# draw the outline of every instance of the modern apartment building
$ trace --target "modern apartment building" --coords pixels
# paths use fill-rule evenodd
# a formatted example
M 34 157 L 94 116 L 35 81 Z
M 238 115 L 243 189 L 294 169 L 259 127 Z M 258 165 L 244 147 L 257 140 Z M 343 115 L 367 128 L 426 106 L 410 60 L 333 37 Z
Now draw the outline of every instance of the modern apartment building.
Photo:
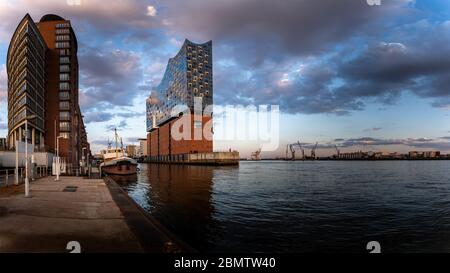
M 69 167 L 78 167 L 83 155 L 86 155 L 86 150 L 90 153 L 90 149 L 79 105 L 78 91 L 79 71 L 77 54 L 78 46 L 77 39 L 70 22 L 59 16 L 51 14 L 43 16 L 38 23 L 34 23 L 31 17 L 27 14 L 18 27 L 11 41 L 8 57 L 8 62 L 9 100 L 9 107 L 13 113 L 17 110 L 19 114 L 9 113 L 9 146 L 14 145 L 12 140 L 21 134 L 20 131 L 26 115 L 33 114 L 37 116 L 36 121 L 30 120 L 31 127 L 33 131 L 31 136 L 32 142 L 49 151 L 55 152 L 59 141 L 59 155 L 64 158 Z M 20 103 L 20 92 L 21 88 L 29 92 L 31 99 L 26 99 L 23 103 L 26 109 L 30 109 L 30 114 L 22 114 L 13 103 Z M 20 75 L 16 70 L 23 70 L 21 63 L 32 64 L 26 66 L 26 75 L 31 75 L 25 84 L 15 82 Z M 20 54 L 23 46 L 17 42 L 24 39 L 27 50 L 24 54 Z M 39 65 L 33 65 L 34 58 Z M 15 119 L 19 120 L 17 125 Z M 17 93 L 17 98 L 13 95 Z
M 8 50 L 7 57 L 8 91 L 8 147 L 15 147 L 16 141 L 25 141 L 25 139 L 37 148 L 43 149 L 45 144 L 45 114 L 46 100 L 45 63 L 47 47 L 43 38 L 32 18 L 27 14 L 20 22 L 12 37 Z M 25 137 L 25 123 L 27 123 L 28 129 L 28 133 Z
M 150 157 L 154 158 L 193 153 L 209 152 L 213 152 L 213 144 L 212 139 L 209 140 L 202 137 L 199 139 L 194 137 L 197 131 L 203 132 L 206 124 L 212 119 L 211 114 L 194 113 L 194 106 L 195 98 L 202 98 L 202 108 L 213 103 L 213 81 L 212 58 L 212 41 L 202 44 L 196 44 L 186 39 L 182 47 L 176 56 L 169 59 L 167 67 L 162 81 L 147 100 L 147 144 Z M 173 116 L 172 111 L 176 105 L 185 105 L 193 117 L 190 121 L 190 139 L 175 140 L 172 136 L 172 129 L 174 125 L 181 116 L 177 115 Z

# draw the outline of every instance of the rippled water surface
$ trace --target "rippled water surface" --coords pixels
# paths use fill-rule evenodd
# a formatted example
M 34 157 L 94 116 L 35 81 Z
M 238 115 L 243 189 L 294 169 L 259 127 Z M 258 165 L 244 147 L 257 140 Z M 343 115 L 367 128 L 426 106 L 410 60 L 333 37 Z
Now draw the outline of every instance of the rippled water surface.
M 219 167 L 140 164 L 141 173 L 130 181 L 118 181 L 135 201 L 177 235 L 198 250 L 206 252 L 364 252 L 368 241 L 380 241 L 383 252 L 450 252 L 450 161 L 381 161 L 369 162 L 363 161 L 265 162 L 241 162 L 240 167 Z

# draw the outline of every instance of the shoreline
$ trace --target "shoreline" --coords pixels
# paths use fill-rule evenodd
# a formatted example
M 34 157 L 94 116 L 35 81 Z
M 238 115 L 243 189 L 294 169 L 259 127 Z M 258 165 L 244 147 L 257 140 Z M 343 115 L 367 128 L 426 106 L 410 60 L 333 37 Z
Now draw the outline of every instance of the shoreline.
M 64 176 L 60 177 L 60 181 L 55 181 L 53 176 L 38 179 L 30 183 L 31 198 L 24 198 L 24 184 L 4 186 L 0 188 L 0 244 L 0 253 L 68 253 L 66 246 L 69 242 L 76 241 L 81 245 L 81 252 L 86 253 L 195 253 L 195 250 L 177 238 L 149 215 L 144 214 L 137 204 L 113 181 L 105 181 L 108 179 L 86 179 L 82 177 Z

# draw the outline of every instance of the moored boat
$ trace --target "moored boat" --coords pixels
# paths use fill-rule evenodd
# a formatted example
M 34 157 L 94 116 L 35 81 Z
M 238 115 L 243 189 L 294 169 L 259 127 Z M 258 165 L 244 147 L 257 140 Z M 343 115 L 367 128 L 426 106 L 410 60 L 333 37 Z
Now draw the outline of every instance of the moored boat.
M 133 175 L 137 173 L 137 161 L 127 156 L 123 148 L 122 140 L 121 143 L 121 149 L 118 148 L 118 136 L 116 128 L 115 131 L 115 139 L 116 145 L 115 149 L 111 149 L 111 143 L 108 143 L 108 149 L 102 153 L 104 162 L 100 164 L 101 171 L 106 174 L 113 175 Z

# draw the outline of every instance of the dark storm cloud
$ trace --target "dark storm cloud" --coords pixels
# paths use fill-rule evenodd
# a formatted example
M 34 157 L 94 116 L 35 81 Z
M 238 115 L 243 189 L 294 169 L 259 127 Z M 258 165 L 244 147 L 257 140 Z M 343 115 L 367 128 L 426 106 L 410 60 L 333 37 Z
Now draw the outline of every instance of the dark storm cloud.
M 450 71 L 449 24 L 430 23 L 420 17 L 420 13 L 405 1 L 386 1 L 379 7 L 369 7 L 365 1 L 276 1 L 249 1 L 192 1 L 181 3 L 176 8 L 169 2 L 167 11 L 172 31 L 186 33 L 200 40 L 213 39 L 215 43 L 215 56 L 229 60 L 232 64 L 216 64 L 215 78 L 216 86 L 215 98 L 217 103 L 248 104 L 279 104 L 282 111 L 292 113 L 327 113 L 342 115 L 365 109 L 367 104 L 375 102 L 388 105 L 394 105 L 405 91 L 433 101 L 432 107 L 450 107 L 449 95 Z M 294 60 L 310 64 L 301 72 L 280 84 L 283 74 L 292 72 Z M 399 17 L 404 20 L 400 23 L 394 21 Z
M 85 46 L 81 51 L 79 55 L 81 69 L 81 106 L 84 110 L 93 107 L 98 107 L 99 104 L 122 106 L 131 106 L 134 98 L 143 91 L 138 87 L 143 78 L 143 69 L 142 69 L 139 56 L 134 53 L 118 50 L 112 51 L 99 48 L 94 48 Z
M 233 90 L 237 90 L 234 97 L 223 97 L 228 102 L 245 101 L 245 98 L 252 98 L 255 103 L 266 103 L 279 104 L 282 111 L 293 113 L 332 113 L 338 115 L 348 114 L 352 111 L 363 110 L 368 103 L 375 102 L 387 105 L 394 105 L 403 93 L 409 93 L 422 98 L 431 99 L 433 107 L 448 108 L 450 104 L 450 45 L 450 27 L 444 24 L 436 26 L 428 26 L 424 30 L 417 29 L 410 36 L 398 38 L 405 43 L 372 43 L 359 45 L 359 50 L 350 51 L 355 45 L 351 43 L 345 48 L 335 52 L 330 56 L 319 58 L 311 62 L 306 61 L 304 66 L 297 73 L 293 73 L 297 67 L 291 63 L 275 66 L 269 63 L 260 66 L 251 72 L 251 77 L 227 75 L 234 73 L 229 70 L 222 77 L 218 77 L 218 85 L 226 84 Z M 431 30 L 436 30 L 431 34 L 425 34 Z M 283 80 L 283 69 L 286 73 Z
M 0 23 L 0 35 L 4 33 L 10 33 L 16 26 L 19 21 L 28 11 L 35 21 L 39 21 L 40 17 L 48 13 L 52 13 L 57 14 L 76 23 L 74 26 L 76 31 L 93 31 L 98 35 L 102 35 L 110 37 L 118 34 L 123 35 L 124 33 L 136 36 L 148 36 L 152 29 L 161 24 L 155 16 L 148 16 L 147 11 L 148 1 L 140 0 L 129 0 L 125 1 L 119 0 L 111 0 L 107 2 L 100 0 L 86 0 L 82 1 L 81 5 L 68 5 L 66 0 L 47 0 L 43 1 L 29 0 L 20 0 L 17 5 L 13 5 L 7 1 L 0 2 L 0 16 L 2 20 Z
M 210 1 L 192 0 L 190 1 L 169 1 L 163 5 L 168 7 L 166 12 L 172 31 L 189 34 L 198 39 L 206 40 L 213 39 L 216 43 L 223 44 L 234 53 L 238 54 L 239 60 L 252 64 L 259 64 L 268 58 L 281 59 L 288 55 L 301 55 L 306 56 L 321 53 L 329 46 L 345 40 L 358 31 L 374 31 L 365 28 L 382 17 L 386 18 L 400 12 L 398 8 L 404 1 L 400 0 L 386 1 L 382 6 L 375 8 L 368 6 L 365 0 L 342 0 L 336 1 L 300 0 L 286 0 L 282 1 L 264 0 L 249 0 L 245 1 L 229 0 Z
M 182 39 L 187 38 L 200 42 L 213 39 L 214 49 L 214 60 L 215 102 L 221 104 L 279 104 L 282 112 L 295 113 L 324 113 L 343 115 L 362 110 L 370 103 L 395 104 L 404 92 L 410 92 L 420 97 L 432 100 L 432 107 L 450 108 L 449 90 L 450 78 L 450 44 L 448 24 L 430 23 L 422 18 L 427 15 L 419 13 L 404 0 L 383 1 L 383 5 L 375 7 L 367 5 L 366 0 L 286 0 L 282 1 L 264 0 L 196 0 L 184 1 L 172 0 L 157 2 L 136 0 L 124 1 L 110 1 L 90 0 L 77 7 L 68 6 L 62 1 L 52 0 L 43 2 L 22 0 L 37 21 L 48 9 L 72 20 L 80 40 L 80 100 L 83 111 L 106 108 L 113 106 L 130 106 L 138 94 L 145 94 L 159 82 L 154 80 L 156 75 L 162 75 L 167 59 L 167 50 L 161 50 L 157 56 L 153 49 L 173 45 L 170 38 Z M 106 39 L 114 43 L 114 38 L 119 38 L 125 44 L 148 49 L 143 54 L 154 62 L 146 65 L 136 53 L 124 51 L 114 51 L 105 46 L 96 48 L 87 46 L 90 40 Z M 23 14 L 23 10 L 0 3 L 0 32 L 11 33 Z M 158 71 L 148 70 L 155 62 L 164 63 L 163 67 L 155 66 Z M 155 14 L 148 14 L 149 4 L 154 6 Z M 306 65 L 297 73 L 293 73 L 300 64 Z

